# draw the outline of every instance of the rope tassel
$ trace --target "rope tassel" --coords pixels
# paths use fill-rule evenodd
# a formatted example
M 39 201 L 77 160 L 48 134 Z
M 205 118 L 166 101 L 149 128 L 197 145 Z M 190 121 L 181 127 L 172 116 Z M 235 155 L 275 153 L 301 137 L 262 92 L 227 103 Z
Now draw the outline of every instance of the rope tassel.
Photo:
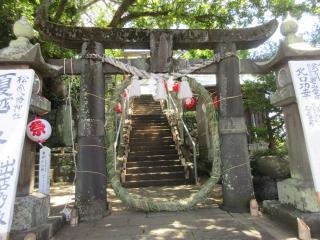
M 191 99 L 193 95 L 192 91 L 186 77 L 183 77 L 182 80 L 178 94 L 178 98 L 181 99 Z
M 132 78 L 131 84 L 129 90 L 129 95 L 130 99 L 132 97 L 139 97 L 141 94 L 140 83 L 138 79 L 138 77 L 134 76 Z
M 157 83 L 156 94 L 154 98 L 154 100 L 158 101 L 162 100 L 166 100 L 167 98 L 167 93 L 165 88 L 164 81 L 162 80 L 158 80 Z

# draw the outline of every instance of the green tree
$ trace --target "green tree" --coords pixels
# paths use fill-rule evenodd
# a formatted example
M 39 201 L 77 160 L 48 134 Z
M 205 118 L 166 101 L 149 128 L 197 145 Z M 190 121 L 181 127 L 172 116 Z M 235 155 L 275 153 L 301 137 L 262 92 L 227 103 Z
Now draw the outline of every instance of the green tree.
M 245 81 L 242 87 L 244 98 L 244 106 L 246 110 L 252 113 L 258 113 L 262 115 L 263 121 L 263 126 L 251 126 L 249 130 L 252 138 L 257 142 L 262 140 L 269 143 L 269 149 L 272 151 L 277 151 L 278 149 L 283 147 L 285 140 L 284 122 L 280 108 L 275 106 L 270 103 L 270 98 L 272 94 L 276 91 L 275 76 L 274 74 L 270 74 L 257 77 L 256 81 Z

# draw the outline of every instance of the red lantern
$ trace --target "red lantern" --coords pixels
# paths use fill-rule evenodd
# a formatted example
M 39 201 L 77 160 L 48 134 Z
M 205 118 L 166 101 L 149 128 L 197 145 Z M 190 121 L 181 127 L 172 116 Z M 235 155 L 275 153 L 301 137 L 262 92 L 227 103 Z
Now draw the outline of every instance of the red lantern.
M 115 111 L 118 113 L 121 113 L 122 109 L 121 111 L 121 103 L 119 102 L 117 102 Z
M 179 90 L 180 86 L 178 82 L 175 82 L 173 86 L 173 91 L 177 93 L 179 92 Z
M 48 121 L 37 117 L 27 125 L 27 128 L 26 133 L 30 140 L 40 143 L 42 143 L 46 141 L 50 136 L 52 132 L 52 129 Z
M 184 108 L 190 110 L 194 108 L 197 103 L 197 100 L 194 98 L 189 98 L 191 99 L 186 99 L 184 103 Z
M 214 96 L 214 98 L 213 102 L 215 110 L 217 111 L 219 107 L 219 100 L 218 96 Z

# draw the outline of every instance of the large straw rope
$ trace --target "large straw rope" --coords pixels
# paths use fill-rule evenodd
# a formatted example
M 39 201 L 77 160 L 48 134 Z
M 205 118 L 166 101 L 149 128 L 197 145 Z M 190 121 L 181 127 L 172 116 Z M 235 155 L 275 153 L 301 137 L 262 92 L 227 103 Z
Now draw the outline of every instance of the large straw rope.
M 221 162 L 220 157 L 220 144 L 218 130 L 218 126 L 217 113 L 215 112 L 212 100 L 206 89 L 192 78 L 188 78 L 189 84 L 193 91 L 199 95 L 202 99 L 206 109 L 206 115 L 208 122 L 209 135 L 211 139 L 212 147 L 208 150 L 213 152 L 213 160 L 210 178 L 203 184 L 198 192 L 188 198 L 174 201 L 165 201 L 167 202 L 155 201 L 154 199 L 145 197 L 137 198 L 133 197 L 126 189 L 122 187 L 120 180 L 120 173 L 115 171 L 113 156 L 113 145 L 115 138 L 115 128 L 114 113 L 117 102 L 121 96 L 121 94 L 128 85 L 129 84 L 126 80 L 114 91 L 114 100 L 109 103 L 106 113 L 106 121 L 105 128 L 106 126 L 107 159 L 107 170 L 109 179 L 116 194 L 124 204 L 131 208 L 147 212 L 158 211 L 179 211 L 191 209 L 197 204 L 205 201 L 212 190 L 213 187 L 217 182 L 220 176 L 220 166 Z

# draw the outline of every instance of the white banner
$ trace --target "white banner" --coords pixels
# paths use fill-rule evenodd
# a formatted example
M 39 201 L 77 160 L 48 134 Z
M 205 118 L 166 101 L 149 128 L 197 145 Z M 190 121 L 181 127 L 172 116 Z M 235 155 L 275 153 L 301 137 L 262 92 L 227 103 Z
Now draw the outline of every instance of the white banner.
M 51 152 L 50 148 L 46 147 L 42 147 L 40 150 L 39 155 L 39 192 L 43 193 L 44 194 L 49 195 L 50 189 L 50 168 Z
M 29 70 L 0 70 L 0 235 L 3 239 L 10 231 L 14 207 L 20 165 L 28 114 L 33 82 L 35 74 L 33 70 L 27 69 Z
M 320 122 L 320 61 L 289 61 L 289 65 L 295 92 L 305 138 L 310 165 L 316 192 L 320 192 Z

